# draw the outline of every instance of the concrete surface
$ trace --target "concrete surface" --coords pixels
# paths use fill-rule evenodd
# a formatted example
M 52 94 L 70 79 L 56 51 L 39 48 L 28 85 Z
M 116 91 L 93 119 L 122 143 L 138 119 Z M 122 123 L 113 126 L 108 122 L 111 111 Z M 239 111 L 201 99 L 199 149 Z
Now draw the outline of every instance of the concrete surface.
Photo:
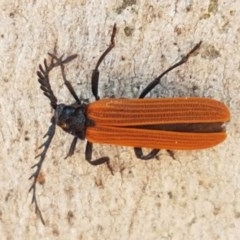
M 207 1 L 155 1 L 140 0 L 118 1 L 49 1 L 10 1 L 0 0 L 0 73 L 1 79 L 0 116 L 0 137 L 1 141 L 0 158 L 0 231 L 1 239 L 164 239 L 202 239 L 206 240 L 239 239 L 240 233 L 240 90 L 240 14 L 238 1 L 211 0 Z M 27 178 L 34 172 L 30 168 L 36 161 L 35 157 L 39 151 L 37 147 L 43 142 L 42 137 L 48 128 L 52 112 L 47 99 L 39 88 L 36 73 L 39 64 L 55 48 L 58 54 L 79 54 L 78 58 L 66 67 L 67 75 L 80 97 L 93 101 L 90 87 L 90 76 L 98 58 L 108 45 L 112 27 L 115 22 L 118 28 L 115 48 L 108 56 L 101 67 L 100 97 L 137 97 L 146 84 L 179 58 L 202 39 L 203 43 L 197 55 L 192 57 L 187 63 L 167 76 L 150 96 L 155 97 L 190 96 L 211 97 L 224 102 L 230 109 L 232 117 L 227 127 L 228 137 L 225 142 L 211 149 L 199 151 L 176 151 L 174 160 L 163 150 L 156 159 L 146 162 L 136 159 L 131 148 L 99 145 L 95 145 L 94 152 L 95 156 L 109 155 L 114 172 L 113 177 L 106 166 L 92 167 L 84 159 L 85 142 L 78 142 L 76 155 L 68 159 L 64 159 L 70 145 L 72 137 L 58 128 L 43 166 L 42 172 L 45 183 L 38 186 L 37 192 L 39 203 L 46 223 L 44 227 L 31 204 L 31 194 L 27 194 L 31 183 Z M 71 103 L 73 99 L 63 85 L 59 72 L 53 73 L 52 86 L 60 102 Z

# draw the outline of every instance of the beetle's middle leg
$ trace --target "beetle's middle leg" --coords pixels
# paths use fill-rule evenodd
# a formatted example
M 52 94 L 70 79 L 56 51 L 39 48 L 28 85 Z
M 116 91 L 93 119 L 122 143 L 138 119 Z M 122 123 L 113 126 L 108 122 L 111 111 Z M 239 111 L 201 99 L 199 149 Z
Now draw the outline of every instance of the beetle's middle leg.
M 104 157 L 99 158 L 95 160 L 92 160 L 92 152 L 93 144 L 91 142 L 87 141 L 85 152 L 85 157 L 88 162 L 92 165 L 97 166 L 95 165 L 100 165 L 106 163 L 108 168 L 113 176 L 113 170 L 110 164 L 109 165 L 110 160 L 109 157 L 104 156 Z

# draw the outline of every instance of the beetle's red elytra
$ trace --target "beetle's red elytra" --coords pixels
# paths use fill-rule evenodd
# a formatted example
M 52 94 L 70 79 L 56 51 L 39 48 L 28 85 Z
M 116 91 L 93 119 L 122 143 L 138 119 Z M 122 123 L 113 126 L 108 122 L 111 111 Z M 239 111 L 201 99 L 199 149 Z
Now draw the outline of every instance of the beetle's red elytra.
M 228 121 L 229 117 L 229 112 L 223 103 L 209 98 L 165 98 L 163 99 L 105 99 L 97 101 L 88 105 L 87 110 L 87 116 L 94 122 L 94 126 L 91 126 L 86 129 L 86 137 L 90 142 L 99 143 L 115 144 L 125 146 L 153 148 L 180 150 L 202 149 L 212 147 L 220 143 L 226 138 L 226 134 L 223 130 L 222 123 Z

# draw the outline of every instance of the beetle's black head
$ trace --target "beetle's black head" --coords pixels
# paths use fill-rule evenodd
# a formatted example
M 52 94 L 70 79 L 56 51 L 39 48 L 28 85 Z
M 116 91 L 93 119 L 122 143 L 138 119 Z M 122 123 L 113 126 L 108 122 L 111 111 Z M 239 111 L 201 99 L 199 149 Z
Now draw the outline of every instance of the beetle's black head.
M 84 104 L 74 104 L 72 105 L 58 104 L 55 111 L 55 117 L 54 115 L 56 125 L 60 126 L 63 130 L 81 139 L 85 139 L 85 127 L 86 123 L 85 110 L 86 108 Z

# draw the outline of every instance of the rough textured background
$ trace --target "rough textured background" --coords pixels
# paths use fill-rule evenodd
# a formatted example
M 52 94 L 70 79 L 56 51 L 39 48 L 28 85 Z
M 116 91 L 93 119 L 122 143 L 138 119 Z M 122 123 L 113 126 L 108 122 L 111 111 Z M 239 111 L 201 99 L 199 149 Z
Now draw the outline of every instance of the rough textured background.
M 240 104 L 240 19 L 239 2 L 218 0 L 200 1 L 185 0 L 173 1 L 142 0 L 104 1 L 83 0 L 75 1 L 10 1 L 0 0 L 0 74 L 1 78 L 0 119 L 0 137 L 1 141 L 0 158 L 0 229 L 1 239 L 206 239 L 237 239 L 240 235 L 240 134 L 239 130 Z M 200 151 L 175 152 L 176 160 L 172 160 L 165 151 L 161 152 L 157 159 L 147 162 L 136 159 L 131 148 L 111 146 L 95 145 L 94 152 L 95 156 L 110 155 L 115 174 L 111 175 L 106 166 L 92 167 L 84 159 L 84 142 L 78 142 L 76 155 L 64 161 L 72 138 L 59 129 L 49 150 L 43 168 L 45 184 L 38 186 L 38 198 L 46 223 L 45 228 L 35 214 L 28 189 L 31 183 L 28 178 L 33 172 L 30 168 L 35 162 L 34 156 L 40 152 L 36 149 L 43 141 L 42 136 L 47 130 L 52 113 L 47 98 L 43 96 L 37 81 L 36 72 L 38 65 L 55 46 L 59 55 L 78 53 L 78 58 L 67 66 L 67 76 L 81 97 L 93 100 L 90 89 L 90 75 L 98 58 L 108 45 L 112 26 L 116 21 L 118 28 L 115 48 L 101 66 L 100 96 L 109 97 L 136 97 L 148 82 L 177 60 L 200 40 L 204 40 L 198 55 L 192 57 L 185 65 L 169 74 L 152 94 L 153 97 L 190 96 L 211 97 L 222 101 L 231 109 L 232 120 L 227 127 L 228 137 L 224 143 L 211 149 Z M 52 80 L 53 88 L 60 101 L 71 103 L 72 98 L 63 85 L 60 75 L 56 72 Z

